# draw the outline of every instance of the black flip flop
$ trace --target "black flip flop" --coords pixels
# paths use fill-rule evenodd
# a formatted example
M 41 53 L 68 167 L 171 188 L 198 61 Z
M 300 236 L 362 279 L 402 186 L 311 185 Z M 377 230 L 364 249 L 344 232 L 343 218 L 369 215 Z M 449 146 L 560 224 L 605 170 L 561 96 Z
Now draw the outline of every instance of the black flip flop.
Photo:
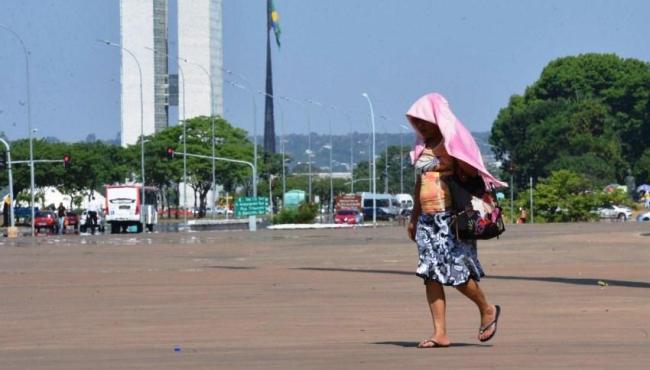
M 494 330 L 491 335 L 490 335 L 486 338 L 482 339 L 478 339 L 482 342 L 486 342 L 488 341 L 496 334 L 497 330 L 497 325 L 501 310 L 499 305 L 495 305 L 496 311 L 496 315 L 494 320 L 485 326 L 480 328 L 479 332 L 479 336 L 486 332 L 491 326 L 494 326 Z
M 431 339 L 428 339 L 423 341 L 424 344 L 431 343 L 434 345 L 428 346 L 421 346 L 418 344 L 417 348 L 423 349 L 434 348 L 445 348 L 451 346 L 449 345 L 443 345 Z

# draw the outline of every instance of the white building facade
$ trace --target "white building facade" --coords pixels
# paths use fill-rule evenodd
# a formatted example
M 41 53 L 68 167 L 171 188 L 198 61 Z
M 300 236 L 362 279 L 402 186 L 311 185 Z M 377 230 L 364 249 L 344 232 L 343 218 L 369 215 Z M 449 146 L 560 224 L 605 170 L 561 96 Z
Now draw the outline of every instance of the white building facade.
M 136 61 L 127 51 L 122 50 L 121 55 L 121 142 L 122 146 L 136 144 L 141 134 L 149 135 L 168 126 L 168 84 L 167 29 L 168 5 L 166 0 L 120 0 L 120 44 L 131 52 L 140 64 L 141 76 Z M 140 83 L 142 83 L 142 102 L 140 94 Z M 142 109 L 143 124 L 141 127 L 141 103 Z
M 169 0 L 120 0 L 120 44 L 133 53 L 141 67 L 142 77 L 140 77 L 137 64 L 128 52 L 121 51 L 121 144 L 124 146 L 136 144 L 141 134 L 148 135 L 168 127 L 170 99 L 169 82 L 170 83 L 168 46 Z M 222 0 L 175 0 L 177 5 L 178 41 L 178 58 L 188 61 L 181 61 L 185 79 L 181 75 L 178 87 L 179 115 L 181 119 L 199 116 L 223 115 L 223 72 L 222 21 Z M 143 124 L 141 129 L 141 103 L 142 107 Z M 140 83 L 142 83 L 142 102 L 140 95 Z
M 186 81 L 179 81 L 179 108 L 180 116 L 188 119 L 197 116 L 223 115 L 223 72 L 222 21 L 222 0 L 178 0 L 178 57 L 188 62 L 180 61 Z M 209 75 L 212 81 L 212 92 L 210 82 Z M 185 103 L 185 111 L 182 110 Z

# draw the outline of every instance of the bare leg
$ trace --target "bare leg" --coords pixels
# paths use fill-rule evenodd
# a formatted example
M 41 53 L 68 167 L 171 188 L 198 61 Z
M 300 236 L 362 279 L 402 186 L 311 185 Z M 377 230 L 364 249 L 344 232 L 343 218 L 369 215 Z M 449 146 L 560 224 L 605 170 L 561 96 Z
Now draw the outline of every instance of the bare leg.
M 441 346 L 447 346 L 450 342 L 446 332 L 446 322 L 445 318 L 446 308 L 446 303 L 444 289 L 440 283 L 433 281 L 427 281 L 425 285 L 426 287 L 426 295 L 432 317 L 434 332 L 430 339 L 424 340 L 420 342 L 419 347 L 433 347 L 436 343 Z
M 478 284 L 474 279 L 470 279 L 467 283 L 456 287 L 460 292 L 475 303 L 479 310 L 481 317 L 481 327 L 484 327 L 495 319 L 496 315 L 496 310 L 495 306 L 489 304 L 483 292 Z M 494 326 L 493 326 L 482 334 L 479 334 L 479 339 L 484 339 L 491 335 L 496 330 Z

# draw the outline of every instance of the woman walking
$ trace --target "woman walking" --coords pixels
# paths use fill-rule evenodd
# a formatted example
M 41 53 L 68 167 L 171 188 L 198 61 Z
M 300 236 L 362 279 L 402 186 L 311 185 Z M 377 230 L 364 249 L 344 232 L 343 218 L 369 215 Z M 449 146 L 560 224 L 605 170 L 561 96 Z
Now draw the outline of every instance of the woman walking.
M 453 286 L 477 305 L 480 316 L 480 323 L 477 337 L 482 342 L 489 341 L 496 333 L 501 308 L 490 303 L 478 284 L 484 273 L 478 258 L 475 241 L 457 239 L 450 230 L 452 197 L 449 189 L 443 180 L 445 176 L 456 174 L 462 182 L 476 176 L 481 176 L 486 186 L 508 186 L 489 173 L 484 166 L 478 147 L 470 133 L 454 115 L 444 97 L 436 93 L 430 93 L 417 100 L 406 114 L 407 118 L 415 130 L 417 140 L 410 157 L 418 175 L 414 191 L 415 204 L 407 230 L 409 238 L 417 243 L 419 254 L 419 262 L 416 274 L 424 280 L 426 295 L 433 322 L 433 334 L 419 343 L 418 348 L 447 347 L 451 343 L 447 334 L 445 317 L 446 300 L 443 286 Z

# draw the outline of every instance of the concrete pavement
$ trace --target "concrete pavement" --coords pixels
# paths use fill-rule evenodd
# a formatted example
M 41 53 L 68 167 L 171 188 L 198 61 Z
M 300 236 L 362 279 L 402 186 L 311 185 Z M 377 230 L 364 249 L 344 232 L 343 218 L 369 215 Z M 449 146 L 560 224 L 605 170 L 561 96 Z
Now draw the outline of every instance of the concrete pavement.
M 495 339 L 483 345 L 476 338 L 480 318 L 473 304 L 452 289 L 447 290 L 449 335 L 454 345 L 446 349 L 416 349 L 417 342 L 432 333 L 422 282 L 413 273 L 417 260 L 416 247 L 406 239 L 403 228 L 243 232 L 239 231 L 82 237 L 76 236 L 28 239 L 0 245 L 0 369 L 278 369 L 517 368 L 568 368 L 647 369 L 650 359 L 650 224 L 587 223 L 552 225 L 511 225 L 501 239 L 479 243 L 479 256 L 488 276 L 481 283 L 490 300 L 504 308 Z

